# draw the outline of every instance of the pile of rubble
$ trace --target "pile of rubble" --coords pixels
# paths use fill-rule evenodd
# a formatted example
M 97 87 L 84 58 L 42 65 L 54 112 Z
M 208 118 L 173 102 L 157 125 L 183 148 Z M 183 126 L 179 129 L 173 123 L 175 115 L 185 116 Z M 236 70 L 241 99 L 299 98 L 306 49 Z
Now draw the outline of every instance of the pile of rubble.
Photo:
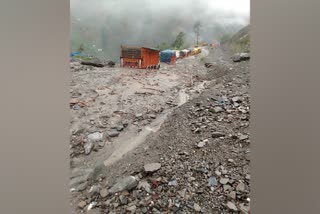
M 111 183 L 109 177 L 105 175 L 98 176 L 98 181 L 91 182 L 88 188 L 84 189 L 78 205 L 78 209 L 87 213 L 197 213 L 249 213 L 250 197 L 250 142 L 248 129 L 250 114 L 248 88 L 248 75 L 247 70 L 243 73 L 234 72 L 218 81 L 212 83 L 209 90 L 205 91 L 202 95 L 178 108 L 163 125 L 159 132 L 145 143 L 152 149 L 147 150 L 141 147 L 139 151 L 139 156 L 130 155 L 132 163 L 138 163 L 144 157 L 151 157 L 144 159 L 144 164 L 131 164 L 122 177 Z M 94 139 L 101 137 L 101 135 L 95 134 Z

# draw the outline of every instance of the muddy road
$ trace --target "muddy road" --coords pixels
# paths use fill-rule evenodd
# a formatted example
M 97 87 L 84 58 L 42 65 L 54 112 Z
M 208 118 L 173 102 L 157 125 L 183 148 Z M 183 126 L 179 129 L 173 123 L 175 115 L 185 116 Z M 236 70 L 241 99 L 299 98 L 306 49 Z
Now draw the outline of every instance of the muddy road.
M 250 174 L 249 165 L 249 96 L 249 79 L 248 62 L 233 63 L 228 52 L 221 49 L 205 50 L 200 55 L 178 60 L 176 65 L 161 65 L 160 71 L 149 71 L 118 68 L 104 68 L 87 71 L 85 67 L 74 64 L 71 94 L 77 94 L 74 98 L 81 101 L 78 107 L 72 106 L 71 141 L 71 204 L 74 213 L 84 212 L 89 209 L 98 213 L 193 213 L 199 209 L 204 213 L 237 212 L 241 210 L 245 213 L 249 205 Z M 107 192 L 119 179 L 131 175 L 141 179 L 139 183 L 149 186 L 155 178 L 159 187 L 147 192 L 140 189 L 118 195 L 101 196 L 101 192 Z M 144 163 L 161 163 L 161 169 L 153 175 L 144 175 L 143 170 Z M 92 148 L 89 154 L 85 155 L 85 146 L 92 141 L 87 138 L 93 138 Z M 207 186 L 208 179 L 218 182 L 217 186 Z M 204 62 L 214 63 L 213 67 L 205 69 Z M 94 196 L 91 189 L 97 189 L 100 194 Z M 220 184 L 219 179 L 230 180 L 230 182 Z M 129 203 L 122 203 L 123 196 L 128 199 Z M 229 102 L 220 104 L 221 99 Z M 81 102 L 88 104 L 80 107 Z M 177 182 L 177 186 L 169 186 Z M 235 97 L 240 100 L 234 102 Z M 182 190 L 184 196 L 179 195 Z
M 151 71 L 147 70 L 132 69 L 116 67 L 112 68 L 94 68 L 90 66 L 83 66 L 76 62 L 71 64 L 71 108 L 70 146 L 72 163 L 76 162 L 76 173 L 72 173 L 71 177 L 76 178 L 94 167 L 95 163 L 103 161 L 108 166 L 121 158 L 121 157 L 144 141 L 149 134 L 157 131 L 167 116 L 172 110 L 188 101 L 191 97 L 195 97 L 205 88 L 207 71 L 200 60 L 208 56 L 209 51 L 205 49 L 202 53 L 196 56 L 192 56 L 180 60 L 174 65 L 161 64 L 160 70 Z M 93 135 L 93 140 L 88 139 Z M 82 169 L 83 173 L 78 172 Z M 94 139 L 95 135 L 98 139 Z

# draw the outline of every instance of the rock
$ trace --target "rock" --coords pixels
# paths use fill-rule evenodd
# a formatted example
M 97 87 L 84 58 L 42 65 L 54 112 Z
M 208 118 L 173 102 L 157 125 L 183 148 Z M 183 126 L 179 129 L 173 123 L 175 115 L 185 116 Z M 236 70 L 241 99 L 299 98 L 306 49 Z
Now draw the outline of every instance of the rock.
M 241 60 L 249 60 L 250 58 L 250 54 L 248 53 L 240 53 L 240 56 Z
M 148 173 L 152 173 L 157 171 L 161 168 L 161 164 L 159 163 L 150 163 L 152 164 L 148 164 L 144 165 L 144 171 Z
M 131 213 L 135 213 L 137 207 L 134 205 L 129 207 L 125 210 Z
M 229 197 L 233 199 L 236 199 L 236 193 L 237 192 L 233 191 L 229 193 L 228 196 Z
M 229 202 L 228 201 L 227 206 L 230 210 L 237 211 L 238 211 L 237 207 L 236 206 L 233 202 Z
M 248 173 L 246 176 L 247 181 L 248 180 L 252 179 L 251 178 L 251 177 Z
M 99 194 L 100 190 L 99 192 L 99 187 L 94 185 L 95 186 L 93 186 L 89 189 L 88 194 L 89 197 L 93 197 L 95 195 Z
M 137 179 L 133 176 L 128 176 L 128 177 L 121 179 L 109 190 L 110 193 L 114 193 L 119 192 L 126 190 L 130 191 L 138 185 L 138 183 Z
M 196 203 L 194 203 L 194 209 L 196 212 L 200 212 L 201 211 L 201 207 Z
M 225 192 L 232 189 L 233 188 L 229 185 L 224 185 L 223 188 Z
M 86 211 L 86 213 L 84 214 L 101 214 L 101 212 L 97 209 L 93 209 Z
M 84 209 L 87 204 L 86 201 L 82 201 L 78 203 L 78 207 L 81 209 Z
M 124 127 L 127 127 L 129 123 L 127 120 L 124 120 L 122 123 Z
M 87 210 L 91 210 L 93 208 L 97 206 L 95 205 L 99 204 L 95 201 L 93 201 L 88 205 Z
M 227 184 L 229 182 L 229 178 L 221 178 L 219 182 L 224 185 L 225 184 Z
M 212 135 L 213 139 L 214 138 L 224 137 L 226 135 L 224 133 L 218 132 L 213 132 Z
M 94 146 L 93 142 L 89 140 L 90 141 L 87 141 L 84 145 L 85 154 L 88 155 L 89 155 L 92 150 Z
M 90 174 L 89 177 L 89 179 L 95 180 L 99 178 L 99 176 L 100 176 L 104 175 L 106 168 L 106 167 L 102 161 L 97 161 L 94 168 Z
M 110 131 L 108 134 L 109 137 L 115 137 L 119 136 L 120 133 L 118 131 L 112 130 L 114 131 Z
M 223 111 L 223 108 L 222 108 L 218 106 L 216 107 L 214 107 L 213 110 L 214 113 L 219 113 Z
M 222 173 L 220 171 L 216 170 L 215 173 L 217 176 L 221 176 Z
M 107 142 L 101 141 L 99 141 L 98 144 L 100 147 L 104 147 L 106 143 Z
M 236 189 L 237 191 L 242 192 L 245 190 L 245 184 L 241 182 L 237 185 Z
M 249 214 L 250 208 L 251 207 L 246 206 L 243 204 L 241 204 L 240 207 L 240 213 L 243 214 Z
M 177 186 L 178 184 L 176 180 L 172 180 L 174 181 L 171 181 L 167 184 L 170 186 Z
M 147 192 L 150 193 L 151 191 L 151 186 L 147 181 L 143 180 L 144 181 L 140 181 L 138 185 L 138 189 L 143 189 Z
M 234 160 L 232 159 L 228 159 L 228 162 L 233 163 L 234 163 Z
M 134 116 L 136 116 L 136 118 L 140 118 L 144 115 L 142 113 L 138 113 Z
M 208 186 L 216 186 L 217 185 L 217 181 L 215 177 L 210 177 L 208 180 Z
M 202 141 L 198 143 L 197 147 L 200 148 L 204 147 L 206 144 L 204 141 Z
M 232 58 L 233 62 L 240 62 L 241 60 L 240 54 L 235 54 Z
M 89 183 L 85 182 L 83 183 L 78 185 L 77 188 L 78 191 L 83 191 L 87 188 L 88 184 Z
M 104 188 L 104 190 L 103 188 L 100 192 L 100 196 L 103 198 L 106 198 L 104 197 L 108 196 L 108 190 Z
M 122 125 L 120 125 L 116 127 L 117 131 L 121 132 L 122 130 L 123 132 L 124 126 Z
M 238 96 L 234 97 L 231 99 L 233 103 L 241 103 L 242 102 L 242 98 Z
M 156 115 L 152 114 L 151 114 L 148 116 L 152 119 L 155 119 L 156 117 Z
M 93 142 L 100 141 L 103 139 L 103 134 L 99 132 L 94 132 L 96 133 L 92 133 L 87 136 L 87 138 L 88 140 Z
M 243 141 L 241 140 L 247 140 L 248 139 L 248 135 L 240 134 L 239 139 L 239 140 Z
M 128 203 L 128 198 L 126 196 L 122 195 L 120 195 L 119 199 L 121 203 L 121 205 L 127 205 Z
M 186 193 L 186 189 L 182 189 L 184 190 L 178 191 L 178 193 L 183 199 L 185 197 Z

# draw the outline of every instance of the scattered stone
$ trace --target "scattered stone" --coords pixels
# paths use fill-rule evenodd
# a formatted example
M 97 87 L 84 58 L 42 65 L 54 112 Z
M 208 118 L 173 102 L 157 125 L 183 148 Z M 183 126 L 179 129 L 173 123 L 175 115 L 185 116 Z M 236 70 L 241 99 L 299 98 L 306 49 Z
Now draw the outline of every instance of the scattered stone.
M 136 116 L 136 118 L 140 118 L 144 115 L 141 113 L 137 113 Z
M 194 209 L 196 212 L 200 212 L 201 211 L 201 207 L 196 203 L 194 203 Z
M 182 189 L 184 190 L 178 191 L 178 193 L 183 199 L 185 197 L 186 193 L 186 189 Z
M 233 202 L 229 202 L 228 201 L 227 206 L 230 210 L 237 211 L 238 211 L 237 207 L 236 206 Z
M 236 189 L 237 191 L 242 192 L 245 190 L 245 186 L 244 183 L 240 182 L 237 186 Z
M 218 107 L 214 107 L 213 110 L 214 113 L 219 113 L 223 111 L 223 109 L 221 107 L 217 106 Z
M 97 186 L 93 186 L 89 189 L 88 194 L 89 195 L 87 196 L 92 197 L 95 195 L 99 194 L 100 190 L 99 192 L 99 187 Z
M 120 133 L 117 131 L 113 130 L 109 132 L 108 135 L 110 137 L 115 137 L 119 136 Z
M 120 195 L 119 199 L 121 203 L 121 205 L 127 205 L 128 203 L 128 198 L 126 196 L 122 195 Z
M 124 127 L 122 124 L 120 126 L 119 124 L 116 128 L 118 132 L 119 130 L 119 132 L 123 131 Z
M 170 186 L 177 186 L 178 184 L 176 180 L 172 180 L 174 181 L 171 181 L 167 184 Z
M 197 147 L 200 148 L 204 147 L 206 144 L 204 141 L 202 141 L 198 143 Z
M 223 187 L 225 192 L 232 189 L 233 188 L 229 185 L 224 185 Z
M 131 213 L 135 213 L 135 212 L 137 208 L 135 205 L 129 207 L 125 210 Z
M 229 178 L 221 178 L 220 181 L 221 185 L 222 183 L 223 185 L 228 183 L 229 182 Z
M 127 190 L 129 191 L 136 187 L 138 184 L 138 183 L 137 179 L 133 176 L 130 176 L 123 179 L 121 179 L 108 191 L 111 193 L 121 192 L 122 191 Z
M 224 137 L 226 135 L 224 133 L 218 132 L 213 132 L 212 135 L 213 139 L 214 138 Z
M 242 98 L 237 96 L 238 97 L 234 97 L 231 99 L 233 103 L 241 103 L 242 102 Z
M 104 190 L 103 188 L 100 192 L 100 196 L 103 198 L 106 198 L 104 197 L 108 196 L 108 190 L 104 188 Z
M 78 207 L 81 209 L 84 209 L 86 207 L 87 203 L 84 201 L 82 201 L 78 203 Z
M 98 144 L 100 147 L 104 147 L 106 143 L 107 142 L 101 141 L 99 141 Z
M 93 209 L 86 211 L 86 213 L 84 214 L 101 214 L 101 212 L 97 209 Z
M 156 117 L 156 115 L 152 114 L 151 114 L 148 116 L 152 119 L 155 119 Z
M 217 185 L 217 181 L 215 177 L 210 177 L 208 180 L 208 185 L 211 186 L 216 186 Z
M 239 140 L 243 141 L 241 140 L 247 140 L 248 139 L 248 135 L 246 135 L 240 134 L 239 139 Z
M 143 188 L 146 192 L 150 193 L 151 191 L 151 186 L 147 181 L 143 180 L 141 181 L 140 181 L 138 185 L 138 189 L 142 189 Z
M 85 154 L 88 155 L 89 155 L 92 150 L 94 146 L 94 143 L 92 141 L 88 141 L 84 144 Z
M 215 173 L 217 176 L 221 176 L 222 173 L 220 171 L 216 170 Z
M 96 142 L 97 141 L 101 141 L 103 138 L 103 134 L 99 132 L 94 132 L 96 133 L 92 133 L 87 136 L 88 141 Z
M 236 193 L 237 192 L 233 191 L 229 193 L 228 196 L 229 197 L 232 199 L 236 199 Z
M 129 122 L 126 120 L 122 122 L 123 126 L 126 127 L 128 126 Z
M 250 210 L 250 207 L 246 206 L 243 204 L 241 204 L 240 207 L 240 213 L 243 214 L 249 214 Z
M 234 160 L 232 159 L 228 159 L 228 162 L 233 163 L 234 163 Z
M 93 208 L 98 204 L 96 203 L 98 202 L 94 201 L 90 203 L 87 209 L 87 210 L 91 210 Z M 98 211 L 98 210 L 97 209 L 97 211 Z M 99 211 L 99 213 L 100 213 L 100 212 Z
M 161 168 L 161 164 L 159 163 L 150 163 L 152 164 L 148 164 L 144 165 L 144 171 L 148 173 L 152 173 L 157 171 Z

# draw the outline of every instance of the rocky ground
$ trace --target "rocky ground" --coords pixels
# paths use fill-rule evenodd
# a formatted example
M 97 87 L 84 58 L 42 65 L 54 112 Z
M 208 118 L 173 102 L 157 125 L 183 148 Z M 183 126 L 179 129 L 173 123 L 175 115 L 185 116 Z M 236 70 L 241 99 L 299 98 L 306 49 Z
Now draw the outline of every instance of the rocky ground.
M 136 70 L 123 70 L 119 72 L 120 67 L 89 71 L 77 64 L 73 64 L 72 91 L 75 100 L 71 102 L 72 113 L 71 138 L 71 203 L 73 213 L 193 213 L 197 212 L 208 213 L 248 213 L 250 201 L 250 137 L 248 128 L 250 116 L 249 83 L 249 61 L 234 63 L 226 51 L 218 48 L 204 55 L 182 60 L 176 65 L 165 65 L 159 73 Z M 209 69 L 203 65 L 206 61 L 214 64 Z M 104 86 L 109 88 L 99 89 Z

